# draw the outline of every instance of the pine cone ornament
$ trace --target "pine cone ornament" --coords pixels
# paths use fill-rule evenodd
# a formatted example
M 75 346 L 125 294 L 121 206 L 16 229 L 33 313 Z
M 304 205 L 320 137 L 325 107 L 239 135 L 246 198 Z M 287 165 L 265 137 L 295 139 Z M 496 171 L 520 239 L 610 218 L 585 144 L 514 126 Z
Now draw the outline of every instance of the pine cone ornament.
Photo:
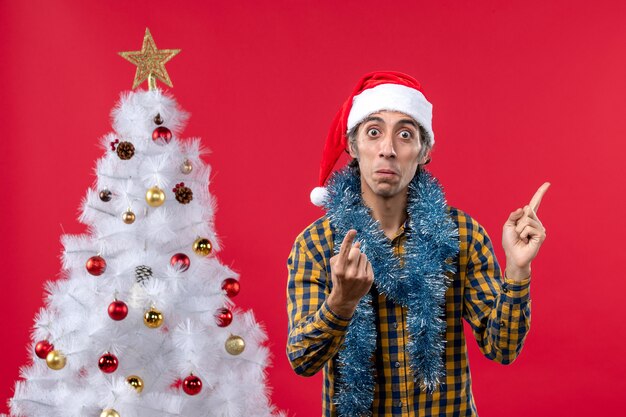
M 135 268 L 136 276 L 136 282 L 138 283 L 142 283 L 146 281 L 152 277 L 152 269 L 148 266 L 144 265 L 140 265 Z
M 185 186 L 183 182 L 177 184 L 173 190 L 177 201 L 182 204 L 187 204 L 192 201 L 193 197 L 193 193 L 191 189 Z
M 121 160 L 127 160 L 131 159 L 134 155 L 135 151 L 135 149 L 134 145 L 130 142 L 124 141 L 125 142 L 120 142 L 117 147 L 117 154 Z

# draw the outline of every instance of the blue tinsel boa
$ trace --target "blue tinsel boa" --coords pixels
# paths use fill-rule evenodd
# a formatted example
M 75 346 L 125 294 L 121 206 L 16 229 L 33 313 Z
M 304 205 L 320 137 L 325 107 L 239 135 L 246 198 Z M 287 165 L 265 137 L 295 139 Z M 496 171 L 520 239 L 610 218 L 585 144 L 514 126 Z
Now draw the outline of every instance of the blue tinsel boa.
M 330 222 L 335 231 L 335 250 L 337 251 L 348 230 L 355 229 L 361 245 L 361 251 L 367 255 L 374 271 L 374 282 L 379 292 L 394 302 L 408 308 L 407 321 L 409 340 L 407 349 L 411 371 L 418 379 L 423 390 L 432 392 L 436 390 L 445 374 L 443 359 L 445 344 L 445 293 L 449 284 L 446 273 L 455 273 L 456 266 L 452 261 L 458 253 L 459 247 L 457 226 L 449 217 L 445 197 L 439 183 L 428 172 L 422 171 L 410 183 L 407 205 L 408 223 L 403 267 L 401 267 L 389 241 L 362 201 L 360 179 L 350 168 L 346 167 L 332 175 L 327 187 L 329 195 L 325 205 Z M 345 337 L 344 348 L 338 352 L 335 401 L 339 416 L 346 417 L 370 415 L 375 386 L 373 357 L 375 353 L 377 336 L 371 293 L 361 299 L 351 320 Z

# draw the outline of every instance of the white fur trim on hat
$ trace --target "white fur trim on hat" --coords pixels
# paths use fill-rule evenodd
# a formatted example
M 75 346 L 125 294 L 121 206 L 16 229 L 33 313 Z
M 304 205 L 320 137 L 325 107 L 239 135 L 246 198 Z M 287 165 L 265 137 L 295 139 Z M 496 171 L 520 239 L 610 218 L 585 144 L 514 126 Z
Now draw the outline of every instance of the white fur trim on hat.
M 310 199 L 312 203 L 316 206 L 320 207 L 323 206 L 328 196 L 328 192 L 326 188 L 324 187 L 316 187 L 311 191 L 310 195 Z
M 434 133 L 432 127 L 432 105 L 419 90 L 399 84 L 382 84 L 377 86 L 363 91 L 354 97 L 352 106 L 347 121 L 347 129 L 348 131 L 361 122 L 370 115 L 379 111 L 398 111 L 406 114 L 412 117 L 429 133 L 431 146 L 434 144 Z

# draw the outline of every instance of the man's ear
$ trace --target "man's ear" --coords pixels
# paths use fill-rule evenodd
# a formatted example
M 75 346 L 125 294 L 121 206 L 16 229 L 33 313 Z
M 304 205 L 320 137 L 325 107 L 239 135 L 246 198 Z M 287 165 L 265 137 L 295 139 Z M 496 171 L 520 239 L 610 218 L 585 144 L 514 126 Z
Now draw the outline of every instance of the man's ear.
M 357 153 L 353 146 L 353 145 L 349 139 L 348 138 L 347 149 L 347 150 L 350 156 L 355 159 L 358 159 L 358 151 Z
M 431 157 L 430 150 L 429 150 L 425 152 L 425 153 L 420 159 L 418 162 L 419 165 L 425 165 L 431 162 Z

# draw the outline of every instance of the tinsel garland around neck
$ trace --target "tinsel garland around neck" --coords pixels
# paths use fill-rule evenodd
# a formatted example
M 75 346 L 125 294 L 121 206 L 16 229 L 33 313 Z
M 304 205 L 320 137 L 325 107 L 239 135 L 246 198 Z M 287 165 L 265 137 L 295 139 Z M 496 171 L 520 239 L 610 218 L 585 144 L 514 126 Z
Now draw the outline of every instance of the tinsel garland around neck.
M 454 273 L 456 268 L 452 261 L 459 252 L 458 229 L 449 216 L 445 197 L 438 181 L 425 171 L 421 171 L 409 185 L 407 207 L 408 219 L 405 230 L 407 236 L 402 266 L 393 251 L 391 243 L 362 201 L 360 179 L 351 168 L 347 167 L 332 175 L 327 187 L 329 193 L 325 206 L 329 220 L 335 231 L 334 249 L 336 253 L 348 230 L 353 229 L 357 231 L 356 239 L 361 242 L 361 251 L 367 255 L 374 273 L 374 282 L 379 292 L 397 304 L 407 307 L 407 325 L 409 336 L 407 350 L 412 373 L 420 382 L 421 389 L 431 393 L 436 390 L 445 374 L 443 359 L 445 344 L 445 293 L 449 284 L 446 273 Z M 370 415 L 375 386 L 373 357 L 375 353 L 377 336 L 371 295 L 367 294 L 360 301 L 348 327 L 343 348 L 338 354 L 337 363 L 336 390 L 334 400 L 340 417 Z

